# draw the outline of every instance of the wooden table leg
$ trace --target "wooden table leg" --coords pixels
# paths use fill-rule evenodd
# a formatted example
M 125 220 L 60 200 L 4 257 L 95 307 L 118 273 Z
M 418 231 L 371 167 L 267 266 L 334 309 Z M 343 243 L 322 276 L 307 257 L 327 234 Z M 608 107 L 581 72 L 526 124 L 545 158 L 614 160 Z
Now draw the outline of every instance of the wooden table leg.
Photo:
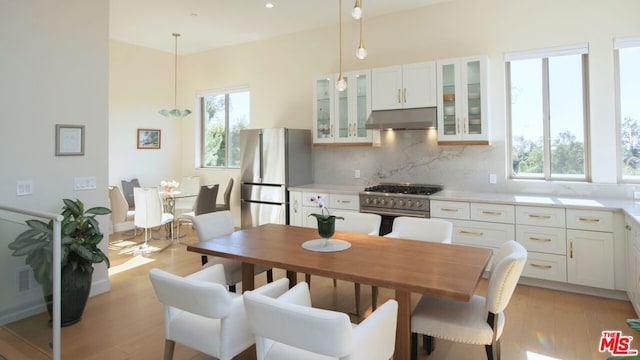
M 250 263 L 243 262 L 242 265 L 242 290 L 243 292 L 247 290 L 254 290 L 255 286 L 254 279 L 255 274 L 254 273 L 254 264 Z
M 287 270 L 286 273 L 286 275 L 289 280 L 289 284 L 290 288 L 291 288 L 297 284 L 297 274 L 296 272 Z
M 410 340 L 411 330 L 410 326 L 411 314 L 411 293 L 407 291 L 395 290 L 395 298 L 398 303 L 398 308 L 397 327 L 394 359 L 401 360 L 410 359 Z

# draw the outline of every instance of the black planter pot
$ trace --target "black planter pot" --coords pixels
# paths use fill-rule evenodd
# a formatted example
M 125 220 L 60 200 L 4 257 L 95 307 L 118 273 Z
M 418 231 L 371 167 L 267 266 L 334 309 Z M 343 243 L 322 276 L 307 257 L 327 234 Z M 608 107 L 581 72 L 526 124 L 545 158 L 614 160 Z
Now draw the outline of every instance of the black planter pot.
M 61 326 L 68 326 L 77 323 L 81 318 L 84 311 L 91 288 L 93 267 L 90 273 L 79 270 L 74 271 L 71 266 L 66 266 L 61 269 L 61 275 L 62 279 L 61 286 Z M 49 285 L 45 291 L 45 299 L 50 318 L 52 320 L 53 304 L 52 289 Z

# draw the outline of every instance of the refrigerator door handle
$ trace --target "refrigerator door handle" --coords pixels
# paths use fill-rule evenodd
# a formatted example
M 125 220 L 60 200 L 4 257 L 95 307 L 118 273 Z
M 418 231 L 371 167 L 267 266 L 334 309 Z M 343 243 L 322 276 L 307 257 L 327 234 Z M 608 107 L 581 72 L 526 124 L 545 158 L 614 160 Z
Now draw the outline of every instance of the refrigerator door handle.
M 263 180 L 263 147 L 263 133 L 261 130 L 259 133 L 259 181 L 262 182 Z

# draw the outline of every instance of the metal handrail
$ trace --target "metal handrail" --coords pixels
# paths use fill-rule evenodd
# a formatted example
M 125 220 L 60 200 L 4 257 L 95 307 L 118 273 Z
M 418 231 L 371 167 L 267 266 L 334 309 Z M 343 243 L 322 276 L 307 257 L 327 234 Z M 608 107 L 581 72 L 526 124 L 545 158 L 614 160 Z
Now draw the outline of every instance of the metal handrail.
M 61 223 L 63 219 L 63 215 L 24 209 L 0 205 L 0 210 L 25 215 L 37 217 L 50 220 L 53 220 L 53 242 L 52 251 L 53 281 L 53 303 L 52 326 L 53 331 L 52 348 L 52 356 L 53 360 L 61 360 L 61 268 Z

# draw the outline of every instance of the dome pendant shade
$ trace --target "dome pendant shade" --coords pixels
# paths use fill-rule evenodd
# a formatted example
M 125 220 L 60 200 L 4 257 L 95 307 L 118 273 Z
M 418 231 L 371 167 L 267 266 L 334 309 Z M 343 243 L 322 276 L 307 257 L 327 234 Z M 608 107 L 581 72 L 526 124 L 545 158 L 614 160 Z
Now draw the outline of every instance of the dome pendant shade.
M 158 113 L 166 117 L 181 118 L 191 114 L 192 111 L 188 109 L 178 109 L 177 106 L 177 54 L 178 54 L 177 50 L 177 46 L 178 38 L 180 35 L 179 33 L 173 33 L 172 35 L 175 39 L 174 66 L 174 109 L 161 109 Z

